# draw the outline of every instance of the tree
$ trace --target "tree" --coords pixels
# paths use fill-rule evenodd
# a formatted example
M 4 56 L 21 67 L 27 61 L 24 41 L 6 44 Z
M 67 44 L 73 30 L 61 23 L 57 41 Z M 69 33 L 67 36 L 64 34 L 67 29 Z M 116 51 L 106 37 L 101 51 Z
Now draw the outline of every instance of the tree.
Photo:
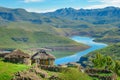
M 97 53 L 94 59 L 92 59 L 92 61 L 94 65 L 94 67 L 100 68 L 104 66 L 105 65 L 104 60 L 103 54 L 102 56 L 100 53 Z
M 120 77 L 120 61 L 116 60 L 115 63 L 115 67 L 114 72 L 118 74 Z
M 109 56 L 108 56 L 106 57 L 105 58 L 105 64 L 106 64 L 105 68 L 110 70 L 114 70 L 115 66 L 115 63 L 113 59 Z
M 115 62 L 114 61 L 110 56 L 106 56 L 106 57 L 99 53 L 98 52 L 93 60 L 92 58 L 92 61 L 94 65 L 94 67 L 98 68 L 102 68 L 105 69 L 114 70 L 115 66 Z

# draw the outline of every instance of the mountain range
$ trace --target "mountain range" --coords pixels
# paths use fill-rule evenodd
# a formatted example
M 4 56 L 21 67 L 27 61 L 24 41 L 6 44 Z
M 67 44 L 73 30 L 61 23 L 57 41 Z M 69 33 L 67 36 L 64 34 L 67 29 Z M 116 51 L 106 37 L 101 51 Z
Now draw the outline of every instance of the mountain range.
M 110 25 L 119 27 L 120 23 L 119 24 L 120 18 L 119 20 L 120 14 L 120 8 L 116 7 L 108 7 L 100 9 L 81 9 L 77 10 L 72 8 L 64 8 L 56 10 L 55 12 L 41 13 L 27 12 L 26 10 L 18 8 L 19 9 L 13 9 L 0 7 L 0 19 L 1 25 L 3 22 L 7 22 L 22 21 L 26 21 L 34 23 L 41 24 L 46 23 L 56 27 L 63 27 L 61 28 L 69 27 L 76 28 L 83 27 L 87 28 L 85 27 L 95 26 L 99 26 L 104 24 L 104 25 L 108 26 Z M 71 23 L 71 25 L 68 24 Z M 61 23 L 63 24 L 60 24 Z M 81 24 L 78 24 L 79 23 Z
M 89 22 L 91 23 L 92 22 L 94 24 L 107 24 L 107 22 L 111 21 L 112 23 L 111 18 L 112 16 L 112 20 L 115 19 L 117 19 L 115 21 L 119 20 L 120 14 L 120 8 L 114 7 L 105 7 L 107 8 L 97 9 L 81 9 L 77 10 L 72 8 L 65 8 L 54 11 L 56 12 L 51 12 L 43 14 L 43 15 L 48 16 L 52 17 L 50 18 L 54 17 L 58 17 L 72 20 L 77 20 Z

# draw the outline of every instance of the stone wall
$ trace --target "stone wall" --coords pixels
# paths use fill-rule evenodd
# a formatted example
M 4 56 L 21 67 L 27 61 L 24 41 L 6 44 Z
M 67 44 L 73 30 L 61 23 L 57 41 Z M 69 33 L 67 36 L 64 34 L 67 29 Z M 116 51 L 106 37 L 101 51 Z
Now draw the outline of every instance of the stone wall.
M 94 69 L 86 69 L 85 71 L 89 76 L 99 78 L 97 79 L 104 80 L 117 80 L 117 75 L 110 70 L 106 70 Z M 106 74 L 112 74 L 110 75 L 104 76 L 106 75 L 102 76 L 97 73 Z
M 40 68 L 46 70 L 57 72 L 60 72 L 62 69 L 62 67 L 55 66 L 51 66 L 41 65 Z

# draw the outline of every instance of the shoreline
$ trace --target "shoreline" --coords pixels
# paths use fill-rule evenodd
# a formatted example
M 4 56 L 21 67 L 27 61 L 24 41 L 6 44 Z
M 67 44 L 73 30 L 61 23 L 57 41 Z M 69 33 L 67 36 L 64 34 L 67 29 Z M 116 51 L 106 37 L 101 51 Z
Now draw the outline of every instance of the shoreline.
M 103 48 L 107 46 L 107 44 L 94 42 L 94 40 L 93 42 L 94 38 L 86 37 L 77 36 L 73 36 L 72 38 L 71 36 L 71 39 L 77 42 L 79 42 L 85 44 L 89 46 L 91 46 L 91 47 L 83 51 L 80 51 L 74 54 L 75 55 L 68 56 L 61 58 L 56 59 L 55 63 L 56 65 L 61 64 L 63 64 L 71 62 L 75 62 L 79 61 L 80 57 L 81 57 L 89 53 L 90 52 L 95 51 L 95 50 Z

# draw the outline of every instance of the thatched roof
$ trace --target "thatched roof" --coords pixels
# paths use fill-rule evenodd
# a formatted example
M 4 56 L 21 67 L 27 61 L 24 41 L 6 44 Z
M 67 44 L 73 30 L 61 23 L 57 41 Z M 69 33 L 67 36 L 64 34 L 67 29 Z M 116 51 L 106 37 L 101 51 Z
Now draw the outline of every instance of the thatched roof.
M 53 59 L 54 61 L 55 57 L 51 54 L 46 53 L 46 51 L 44 50 L 40 50 L 40 51 L 33 55 L 32 58 L 33 59 Z
M 26 53 L 22 52 L 24 51 L 18 50 L 14 50 L 14 51 L 5 56 L 5 58 L 30 58 L 30 55 Z

